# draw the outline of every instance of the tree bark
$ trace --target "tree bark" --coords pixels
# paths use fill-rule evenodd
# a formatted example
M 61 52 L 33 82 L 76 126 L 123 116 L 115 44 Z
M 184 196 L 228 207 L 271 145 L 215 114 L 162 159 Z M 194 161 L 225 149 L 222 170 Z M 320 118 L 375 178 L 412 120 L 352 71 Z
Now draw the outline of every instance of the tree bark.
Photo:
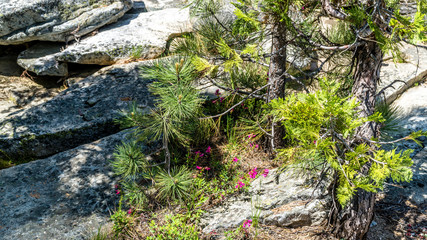
M 379 76 L 382 59 L 382 53 L 377 43 L 373 41 L 368 41 L 364 44 L 356 49 L 357 62 L 354 77 L 354 84 L 352 90 L 353 97 L 357 99 L 360 104 L 358 108 L 360 117 L 367 117 L 373 114 L 375 110 L 377 84 L 379 80 Z M 375 194 L 359 188 L 350 203 L 344 209 L 336 209 L 334 224 L 334 233 L 338 238 L 357 240 L 366 238 L 366 234 L 372 221 L 375 199 Z M 356 136 L 363 138 L 370 139 L 378 136 L 379 130 L 379 124 L 372 122 L 366 122 L 356 130 Z M 362 174 L 368 173 L 370 167 L 368 163 L 362 170 Z
M 286 32 L 287 28 L 284 21 L 275 21 L 272 25 L 271 30 L 272 34 L 272 40 L 271 53 L 268 76 L 268 83 L 270 84 L 268 89 L 267 102 L 271 102 L 271 100 L 279 98 L 284 98 L 285 84 L 285 79 L 284 74 L 286 71 L 286 38 L 287 34 Z M 283 145 L 284 131 L 282 127 L 272 119 L 270 119 L 272 126 L 271 131 L 272 135 L 269 146 L 270 152 L 272 152 L 278 147 Z

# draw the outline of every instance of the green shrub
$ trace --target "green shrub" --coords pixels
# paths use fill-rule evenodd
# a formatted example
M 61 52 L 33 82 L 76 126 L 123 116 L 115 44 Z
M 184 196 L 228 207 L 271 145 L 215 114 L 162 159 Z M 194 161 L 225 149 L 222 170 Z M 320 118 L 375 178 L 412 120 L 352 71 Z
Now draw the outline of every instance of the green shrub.
M 199 239 L 198 235 L 199 235 L 195 225 L 186 223 L 188 222 L 185 216 L 180 214 L 174 215 L 165 215 L 165 222 L 161 225 L 155 222 L 156 221 L 151 221 L 150 226 L 150 231 L 154 236 L 147 237 L 147 240 L 194 240 Z
M 128 214 L 124 211 L 122 209 L 122 204 L 123 196 L 122 196 L 119 203 L 119 207 L 117 211 L 114 212 L 110 217 L 114 224 L 113 226 L 113 230 L 116 236 L 119 236 L 128 235 L 128 234 L 133 226 L 134 221 L 132 216 Z

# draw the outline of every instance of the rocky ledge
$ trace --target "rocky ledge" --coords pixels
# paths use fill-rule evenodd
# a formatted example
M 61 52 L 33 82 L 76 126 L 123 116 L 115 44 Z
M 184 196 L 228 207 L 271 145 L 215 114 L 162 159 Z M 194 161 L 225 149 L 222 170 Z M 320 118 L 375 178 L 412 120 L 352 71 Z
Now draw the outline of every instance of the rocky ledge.
M 122 132 L 82 146 L 63 152 L 48 158 L 9 168 L 0 171 L 0 219 L 0 239 L 5 240 L 28 239 L 86 239 L 100 227 L 108 222 L 110 214 L 114 211 L 118 200 L 115 190 L 116 179 L 109 165 L 115 147 L 126 138 L 126 133 Z

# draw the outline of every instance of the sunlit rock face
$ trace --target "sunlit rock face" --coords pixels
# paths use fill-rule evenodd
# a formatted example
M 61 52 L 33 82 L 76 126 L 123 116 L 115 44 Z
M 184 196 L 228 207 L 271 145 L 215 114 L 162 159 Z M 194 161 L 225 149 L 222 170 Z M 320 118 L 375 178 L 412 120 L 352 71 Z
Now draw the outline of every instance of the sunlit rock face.
M 116 21 L 132 8 L 133 4 L 132 0 L 100 0 L 98 1 L 88 0 L 0 0 L 0 45 L 13 45 L 20 44 L 36 40 L 65 42 L 80 37 L 93 31 L 98 28 Z
M 9 114 L 0 120 L 0 157 L 29 157 L 38 159 L 58 153 L 115 133 L 120 130 L 118 125 L 114 123 L 114 119 L 120 117 L 120 111 L 128 110 L 131 102 L 135 101 L 142 111 L 147 111 L 154 106 L 154 98 L 149 92 L 147 86 L 152 80 L 141 77 L 141 66 L 150 64 L 150 61 L 144 61 L 107 67 L 79 82 L 74 84 L 51 99 L 45 102 L 27 109 L 23 109 Z

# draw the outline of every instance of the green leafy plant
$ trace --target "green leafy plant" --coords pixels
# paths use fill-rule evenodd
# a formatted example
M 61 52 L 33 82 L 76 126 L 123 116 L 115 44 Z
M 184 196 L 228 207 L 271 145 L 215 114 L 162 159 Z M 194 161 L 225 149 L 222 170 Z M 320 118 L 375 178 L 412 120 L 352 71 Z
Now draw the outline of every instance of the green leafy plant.
M 197 230 L 196 226 L 192 224 L 188 224 L 187 219 L 184 215 L 178 214 L 174 215 L 166 215 L 163 224 L 159 224 L 154 220 L 149 224 L 150 228 L 150 232 L 154 235 L 147 237 L 147 240 L 194 240 L 199 239 L 199 233 Z
M 378 150 L 379 145 L 370 146 L 364 143 L 351 143 L 356 129 L 367 121 L 373 121 L 384 122 L 382 115 L 377 113 L 367 118 L 358 118 L 356 108 L 357 104 L 354 99 L 344 98 L 339 97 L 336 92 L 340 87 L 335 83 L 324 81 L 321 84 L 322 90 L 308 94 L 299 94 L 290 96 L 285 100 L 281 99 L 273 100 L 270 105 L 272 115 L 276 117 L 287 130 L 286 138 L 292 143 L 289 147 L 279 150 L 278 157 L 282 159 L 287 163 L 297 163 L 307 161 L 312 161 L 314 157 L 322 159 L 335 170 L 339 177 L 336 197 L 339 203 L 344 206 L 358 189 L 374 192 L 382 188 L 385 180 L 390 177 L 395 181 L 410 181 L 412 174 L 410 167 L 413 163 L 410 157 L 411 149 L 398 153 L 394 150 L 390 151 Z M 371 168 L 367 175 L 361 174 L 363 167 L 367 162 L 371 162 Z
M 122 210 L 122 203 L 123 197 L 122 195 L 119 202 L 119 206 L 118 208 L 110 217 L 113 222 L 113 226 L 112 230 L 113 230 L 116 236 L 120 236 L 127 235 L 133 226 L 134 221 L 131 215 L 127 214 L 126 212 Z

